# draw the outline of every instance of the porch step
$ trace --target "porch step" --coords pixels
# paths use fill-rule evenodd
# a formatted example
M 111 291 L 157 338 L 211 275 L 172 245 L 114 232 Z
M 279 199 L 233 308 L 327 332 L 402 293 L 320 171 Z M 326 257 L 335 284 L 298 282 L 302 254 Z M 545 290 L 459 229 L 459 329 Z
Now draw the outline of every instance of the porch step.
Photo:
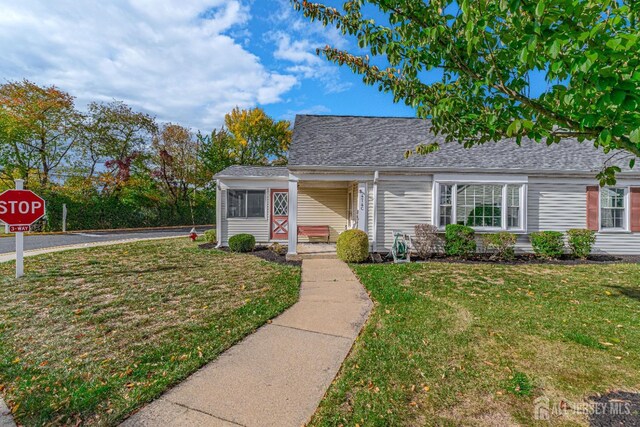
M 285 258 L 289 261 L 301 261 L 307 259 L 337 259 L 337 255 L 334 253 L 326 253 L 321 252 L 317 253 L 306 253 L 293 255 L 287 254 Z

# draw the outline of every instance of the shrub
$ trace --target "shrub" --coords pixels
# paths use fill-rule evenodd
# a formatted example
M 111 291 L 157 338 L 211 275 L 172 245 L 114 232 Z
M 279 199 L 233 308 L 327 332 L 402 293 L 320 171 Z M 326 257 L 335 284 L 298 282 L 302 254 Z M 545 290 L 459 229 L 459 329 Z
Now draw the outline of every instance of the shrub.
M 211 230 L 206 230 L 204 233 L 204 238 L 206 242 L 210 243 L 214 243 L 217 241 L 216 230 L 214 229 L 209 229 Z
M 471 227 L 455 224 L 448 224 L 445 229 L 445 252 L 448 256 L 461 257 L 468 257 L 474 254 L 476 250 L 475 232 Z
M 278 242 L 274 242 L 274 243 L 270 245 L 268 249 L 273 252 L 279 255 L 285 255 L 287 251 L 287 248 L 279 243 Z
M 338 258 L 346 262 L 362 262 L 368 259 L 369 255 L 369 243 L 367 234 L 363 231 L 354 229 L 345 231 L 339 235 L 336 246 Z
M 567 231 L 568 241 L 568 245 L 573 256 L 583 259 L 587 258 L 591 254 L 592 248 L 596 239 L 595 232 L 587 229 L 571 229 Z
M 441 245 L 442 238 L 437 234 L 438 230 L 436 226 L 429 224 L 419 224 L 414 226 L 415 236 L 412 240 L 413 245 L 419 257 L 424 259 L 432 254 L 437 252 Z
M 515 256 L 515 251 L 514 249 L 517 238 L 515 234 L 505 231 L 504 231 L 493 234 L 485 234 L 481 236 L 483 247 L 495 253 L 496 257 L 503 260 L 512 260 Z
M 530 240 L 535 254 L 540 257 L 545 258 L 560 258 L 564 252 L 564 241 L 562 232 L 552 231 L 542 231 L 540 232 L 535 232 L 530 234 Z
M 231 251 L 236 252 L 248 252 L 252 251 L 255 247 L 256 242 L 254 236 L 250 234 L 238 234 L 229 238 L 229 247 Z

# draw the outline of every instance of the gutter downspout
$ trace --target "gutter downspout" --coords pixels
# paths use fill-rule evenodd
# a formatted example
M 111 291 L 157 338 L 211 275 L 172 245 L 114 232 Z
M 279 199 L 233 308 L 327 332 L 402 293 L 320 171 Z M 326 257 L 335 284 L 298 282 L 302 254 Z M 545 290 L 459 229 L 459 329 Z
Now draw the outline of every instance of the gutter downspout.
M 373 219 L 372 242 L 372 252 L 377 253 L 378 222 L 378 202 L 377 204 L 378 196 L 378 188 L 379 172 L 377 169 L 374 173 L 372 194 L 373 204 L 373 213 L 372 211 Z

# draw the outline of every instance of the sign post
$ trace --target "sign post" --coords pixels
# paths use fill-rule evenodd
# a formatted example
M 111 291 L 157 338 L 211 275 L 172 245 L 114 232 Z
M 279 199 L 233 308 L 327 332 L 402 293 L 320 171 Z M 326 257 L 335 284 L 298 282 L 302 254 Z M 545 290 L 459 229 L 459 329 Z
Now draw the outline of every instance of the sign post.
M 24 274 L 24 264 L 23 260 L 24 244 L 24 231 L 29 231 L 31 224 L 41 218 L 45 213 L 45 204 L 44 200 L 32 192 L 23 189 L 24 183 L 23 179 L 15 179 L 15 190 L 8 190 L 0 195 L 0 220 L 4 221 L 9 227 L 9 232 L 16 232 L 16 278 L 21 278 Z
M 24 232 L 20 231 L 16 233 L 16 278 L 21 278 L 24 274 L 24 260 L 23 262 L 24 254 Z M 22 179 L 16 179 L 15 184 L 16 190 L 23 190 L 24 182 Z

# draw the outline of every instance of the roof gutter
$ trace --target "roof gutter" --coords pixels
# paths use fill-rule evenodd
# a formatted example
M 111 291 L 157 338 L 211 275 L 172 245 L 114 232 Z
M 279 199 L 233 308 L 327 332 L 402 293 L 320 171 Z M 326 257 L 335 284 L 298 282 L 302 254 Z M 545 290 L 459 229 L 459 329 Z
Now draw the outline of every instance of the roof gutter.
M 288 176 L 276 176 L 260 175 L 258 176 L 254 175 L 248 176 L 250 175 L 237 176 L 239 175 L 215 175 L 213 178 L 217 180 L 223 179 L 224 180 L 236 179 L 237 180 L 253 180 L 260 179 L 277 180 L 288 181 Z
M 490 173 L 523 174 L 541 176 L 556 176 L 560 175 L 571 176 L 583 176 L 592 177 L 600 171 L 596 170 L 590 171 L 578 170 L 569 170 L 565 169 L 561 170 L 519 169 L 493 168 L 467 168 L 461 167 L 457 168 L 447 167 L 414 167 L 408 166 L 404 167 L 386 166 L 379 167 L 365 166 L 341 166 L 309 165 L 299 166 L 291 165 L 289 167 L 290 171 L 346 171 L 369 172 L 401 172 L 405 174 L 434 173 Z M 618 172 L 617 176 L 634 177 L 640 177 L 640 172 L 624 172 Z

